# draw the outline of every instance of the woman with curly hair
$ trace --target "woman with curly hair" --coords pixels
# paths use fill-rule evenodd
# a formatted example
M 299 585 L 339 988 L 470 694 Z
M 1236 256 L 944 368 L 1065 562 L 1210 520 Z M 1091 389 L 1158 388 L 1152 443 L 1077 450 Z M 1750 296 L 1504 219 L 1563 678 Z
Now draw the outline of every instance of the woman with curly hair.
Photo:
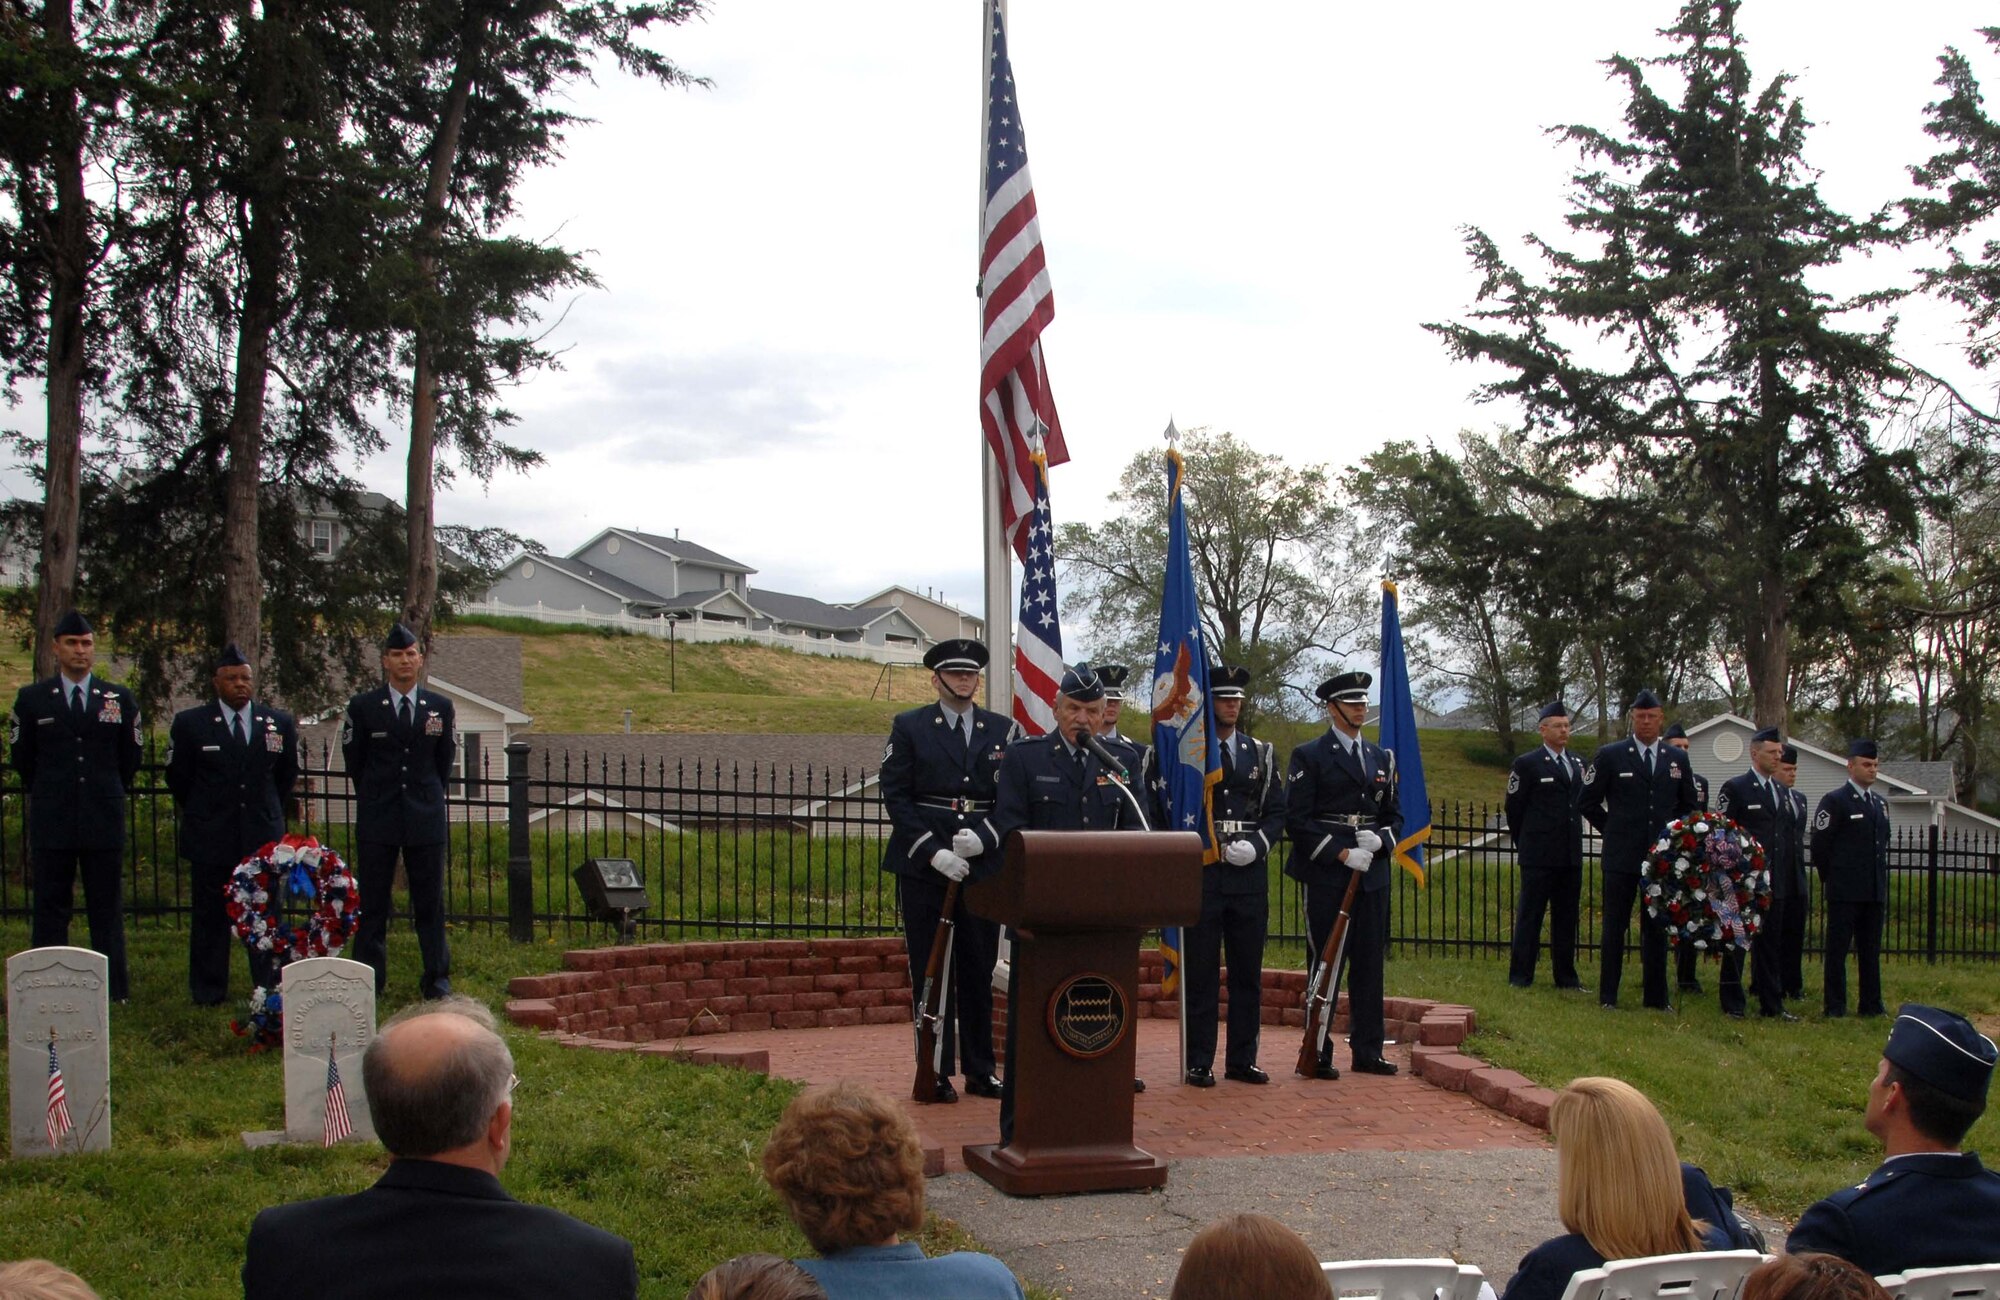
M 896 1102 L 874 1088 L 850 1081 L 810 1089 L 792 1101 L 767 1143 L 762 1158 L 764 1176 L 821 1258 L 796 1261 L 823 1286 L 830 1300 L 922 1300 L 947 1294 L 958 1300 L 1025 1300 L 1022 1288 L 1004 1264 L 991 1256 L 964 1251 L 927 1259 L 918 1243 L 901 1240 L 923 1226 L 925 1189 L 922 1152 L 915 1129 Z
M 1501 1300 L 1559 1300 L 1575 1272 L 1602 1266 L 1607 1261 L 1696 1251 L 1727 1246 L 1723 1233 L 1688 1215 L 1681 1168 L 1668 1127 L 1652 1103 L 1634 1087 L 1614 1078 L 1586 1077 L 1574 1081 L 1550 1104 L 1549 1121 L 1558 1154 L 1558 1213 L 1567 1233 L 1529 1251 Z

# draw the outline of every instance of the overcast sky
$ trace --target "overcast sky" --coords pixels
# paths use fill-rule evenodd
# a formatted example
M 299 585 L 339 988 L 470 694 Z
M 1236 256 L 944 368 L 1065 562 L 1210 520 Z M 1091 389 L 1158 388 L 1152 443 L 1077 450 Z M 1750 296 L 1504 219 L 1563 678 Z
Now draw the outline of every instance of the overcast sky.
M 852 600 L 891 582 L 940 590 L 971 610 L 981 602 L 975 296 L 982 9 L 977 0 L 713 0 L 712 13 L 658 43 L 712 89 L 664 91 L 609 73 L 574 97 L 585 116 L 562 161 L 528 183 L 520 229 L 587 250 L 604 287 L 574 299 L 556 330 L 567 368 L 516 392 L 517 438 L 548 457 L 534 474 L 459 485 L 439 507 L 444 522 L 506 525 L 562 553 L 611 524 L 682 535 L 757 567 L 756 585 Z M 1615 126 L 1623 100 L 1597 61 L 1614 52 L 1656 54 L 1677 7 L 1662 0 L 1530 0 L 1393 5 L 1012 0 L 1010 43 L 1057 311 L 1044 345 L 1073 461 L 1052 476 L 1057 521 L 1102 519 L 1119 470 L 1167 424 L 1214 426 L 1297 461 L 1347 462 L 1392 438 L 1441 438 L 1500 418 L 1468 400 L 1479 373 L 1451 362 L 1422 322 L 1461 317 L 1476 291 L 1458 231 L 1475 223 L 1516 251 L 1528 230 L 1558 235 L 1572 153 L 1542 133 L 1563 121 Z M 1833 204 L 1856 213 L 1906 193 L 1904 166 L 1929 152 L 1921 115 L 1947 43 L 1973 51 L 1991 6 L 1948 0 L 1882 6 L 1807 0 L 1747 0 L 1742 19 L 1759 79 L 1788 70 L 1815 122 L 1810 152 Z M 1906 313 L 1906 347 L 1948 349 L 1950 319 Z M 402 464 L 393 453 L 359 467 L 368 485 L 401 498 Z

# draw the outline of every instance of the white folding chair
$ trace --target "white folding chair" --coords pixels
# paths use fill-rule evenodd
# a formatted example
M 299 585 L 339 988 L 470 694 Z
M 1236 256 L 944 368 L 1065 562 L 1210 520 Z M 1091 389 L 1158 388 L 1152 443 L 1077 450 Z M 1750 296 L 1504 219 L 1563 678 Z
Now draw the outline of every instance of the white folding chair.
M 1321 1266 L 1334 1295 L 1359 1300 L 1458 1300 L 1462 1266 L 1447 1257 L 1423 1259 L 1394 1259 L 1324 1262 Z M 1478 1270 L 1474 1268 L 1473 1296 L 1477 1296 Z
M 1572 1276 L 1562 1300 L 1732 1300 L 1746 1275 L 1769 1257 L 1752 1250 L 1675 1254 L 1609 1262 L 1601 1268 L 1580 1271 Z
M 1481 1300 L 1482 1292 L 1491 1291 L 1486 1286 L 1482 1271 L 1477 1265 L 1461 1264 L 1458 1267 L 1458 1283 L 1450 1300 Z
M 2000 1300 L 2000 1263 L 1906 1270 L 1904 1274 L 1878 1277 L 1877 1282 L 1896 1300 Z

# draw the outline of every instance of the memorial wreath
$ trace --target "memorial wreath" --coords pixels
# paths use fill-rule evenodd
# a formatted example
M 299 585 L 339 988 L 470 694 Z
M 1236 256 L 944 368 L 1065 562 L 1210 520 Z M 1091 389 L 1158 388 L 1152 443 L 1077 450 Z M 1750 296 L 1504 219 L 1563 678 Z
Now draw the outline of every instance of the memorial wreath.
M 1727 817 L 1703 812 L 1669 823 L 1649 854 L 1646 869 L 1645 898 L 1648 916 L 1665 923 L 1673 944 L 1691 943 L 1698 951 L 1720 953 L 1728 948 L 1746 949 L 1762 926 L 1771 901 L 1771 887 L 1763 847 L 1747 830 Z
M 268 956 L 274 976 L 290 960 L 338 955 L 354 932 L 359 920 L 358 884 L 337 853 L 308 836 L 288 835 L 265 845 L 235 868 L 227 885 L 225 910 L 237 937 L 251 952 Z M 259 986 L 253 992 L 245 1018 L 230 1025 L 238 1035 L 252 1037 L 252 1052 L 278 1045 L 282 1034 L 282 999 L 277 989 Z M 302 925 L 294 926 L 280 917 L 278 903 L 283 893 L 313 901 L 312 911 Z

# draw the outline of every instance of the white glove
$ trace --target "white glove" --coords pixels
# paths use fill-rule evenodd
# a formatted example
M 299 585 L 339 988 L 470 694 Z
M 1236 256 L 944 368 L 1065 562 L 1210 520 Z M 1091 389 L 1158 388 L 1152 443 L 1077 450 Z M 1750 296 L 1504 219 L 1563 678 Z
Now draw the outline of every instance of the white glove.
M 962 881 L 969 875 L 969 865 L 964 858 L 949 850 L 939 849 L 931 858 L 930 866 L 951 881 Z
M 1254 861 L 1256 854 L 1254 845 L 1247 840 L 1240 839 L 1229 842 L 1223 849 L 1224 860 L 1230 865 L 1238 867 L 1247 866 Z
M 952 852 L 964 859 L 970 859 L 979 856 L 985 850 L 985 845 L 976 832 L 968 828 L 962 828 L 955 832 L 952 842 Z
M 1349 869 L 1358 873 L 1367 872 L 1373 859 L 1373 854 L 1365 849 L 1357 847 L 1348 850 L 1345 859 L 1345 864 Z
M 1383 846 L 1383 840 L 1374 830 L 1364 828 L 1356 832 L 1357 846 L 1371 856 L 1379 852 Z

